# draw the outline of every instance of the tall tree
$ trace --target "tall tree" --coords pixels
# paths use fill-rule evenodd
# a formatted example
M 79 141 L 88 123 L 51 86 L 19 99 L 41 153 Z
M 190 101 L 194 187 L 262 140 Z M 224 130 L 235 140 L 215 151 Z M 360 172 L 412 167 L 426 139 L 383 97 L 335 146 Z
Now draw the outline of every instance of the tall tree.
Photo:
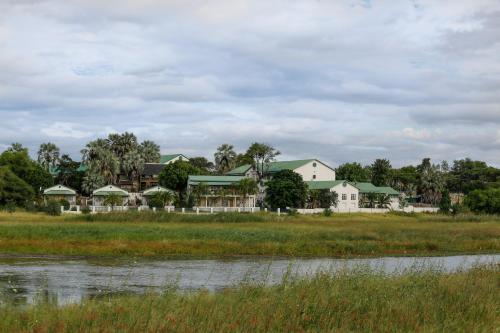
M 276 173 L 269 182 L 266 183 L 267 186 L 266 191 L 266 202 L 273 209 L 290 207 L 293 208 L 304 208 L 307 198 L 307 184 L 303 181 L 302 176 L 290 170 L 283 170 Z
M 215 164 L 215 169 L 219 174 L 223 174 L 228 171 L 235 167 L 235 160 L 237 155 L 234 150 L 234 146 L 229 144 L 223 144 L 218 147 L 216 153 L 214 154 Z
M 392 167 L 389 160 L 385 159 L 376 159 L 371 166 L 372 172 L 372 183 L 376 186 L 388 186 L 390 182 L 390 178 L 391 172 Z
M 189 175 L 197 175 L 204 174 L 204 171 L 190 164 L 189 162 L 178 160 L 174 162 L 169 164 L 163 169 L 159 175 L 159 181 L 160 185 L 170 189 L 174 190 L 178 193 L 179 199 L 179 204 L 185 204 L 185 197 Z
M 60 150 L 54 143 L 49 142 L 47 143 L 42 143 L 39 148 L 37 155 L 38 162 L 44 169 L 48 171 L 52 168 L 54 168 L 58 165 L 60 157 Z
M 444 187 L 444 183 L 443 178 L 439 165 L 432 165 L 430 159 L 431 158 L 424 158 L 421 164 L 417 166 L 418 176 L 418 190 L 422 197 L 422 202 L 433 204 L 437 204 L 440 199 L 441 193 Z
M 371 176 L 370 170 L 364 167 L 360 164 L 356 162 L 351 163 L 346 163 L 339 166 L 336 170 L 336 178 L 338 179 L 350 181 L 355 181 L 359 182 L 366 181 L 370 180 Z
M 254 142 L 247 150 L 246 155 L 252 158 L 252 166 L 257 173 L 259 180 L 261 180 L 267 176 L 269 165 L 271 162 L 275 161 L 276 156 L 280 155 L 281 153 L 273 147 L 267 144 Z
M 15 174 L 9 167 L 5 166 L 0 166 L 0 205 L 4 205 L 10 202 L 20 205 L 24 204 L 28 200 L 33 199 L 34 192 L 31 186 L 24 181 Z
M 208 173 L 210 173 L 214 171 L 215 167 L 213 162 L 207 160 L 207 158 L 203 157 L 192 157 L 194 158 L 190 158 L 189 161 L 192 165 L 198 168 L 203 169 Z
M 111 149 L 109 141 L 101 139 L 97 139 L 88 143 L 85 149 L 82 150 L 83 163 L 89 167 L 89 174 L 93 174 L 92 179 L 97 179 L 96 174 L 100 175 L 105 182 L 109 184 L 114 184 L 120 171 L 120 162 Z
M 6 150 L 10 152 L 15 152 L 28 151 L 26 147 L 25 149 L 22 144 L 17 142 L 13 143 L 12 143 L 10 147 Z
M 95 190 L 106 185 L 106 179 L 100 174 L 91 169 L 89 169 L 84 177 L 82 184 L 82 190 L 83 190 L 85 194 L 90 195 Z
M 147 140 L 142 142 L 139 146 L 139 151 L 145 163 L 159 163 L 160 159 L 160 149 L 159 145 L 158 145 L 152 141 Z
M 122 134 L 114 133 L 116 134 L 110 134 L 107 139 L 110 145 L 111 152 L 113 152 L 120 162 L 123 161 L 125 155 L 131 151 L 134 151 L 138 149 L 138 145 L 137 138 L 133 133 L 126 132 Z
M 58 168 L 59 172 L 56 178 L 56 182 L 63 185 L 68 186 L 73 189 L 80 193 L 82 192 L 82 184 L 85 173 L 84 171 L 80 170 L 80 163 L 75 161 L 67 154 L 63 154 L 60 159 Z
M 241 202 L 241 206 L 245 206 L 244 205 L 248 196 L 257 194 L 259 189 L 257 183 L 254 179 L 250 178 L 243 178 L 237 183 L 236 183 L 235 187 L 238 193 L 243 197 L 243 201 Z
M 144 164 L 145 160 L 138 150 L 132 150 L 125 154 L 122 161 L 122 167 L 123 171 L 128 178 L 132 180 L 136 180 L 138 185 L 136 186 L 140 186 L 140 177 L 144 169 Z

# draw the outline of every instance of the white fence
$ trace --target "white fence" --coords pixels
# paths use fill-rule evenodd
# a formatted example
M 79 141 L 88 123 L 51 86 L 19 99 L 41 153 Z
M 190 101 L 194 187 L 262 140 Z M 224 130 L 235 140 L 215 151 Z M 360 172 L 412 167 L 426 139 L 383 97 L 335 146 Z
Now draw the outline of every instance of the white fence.
M 331 208 L 332 212 L 337 213 L 387 213 L 391 211 L 397 211 L 410 213 L 414 212 L 417 213 L 421 213 L 425 212 L 430 213 L 437 213 L 440 209 L 436 207 L 420 207 L 408 206 L 403 209 L 397 208 L 399 209 L 377 208 L 351 208 L 345 209 L 333 207 Z M 322 208 L 318 208 L 314 209 L 298 209 L 297 212 L 301 214 L 318 214 L 323 212 L 325 210 Z

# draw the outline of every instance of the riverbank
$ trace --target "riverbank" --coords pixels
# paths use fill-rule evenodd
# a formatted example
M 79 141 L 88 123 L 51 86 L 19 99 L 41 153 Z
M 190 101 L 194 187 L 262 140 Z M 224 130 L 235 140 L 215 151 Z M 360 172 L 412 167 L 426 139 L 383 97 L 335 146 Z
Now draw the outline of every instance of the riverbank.
M 45 300 L 33 306 L 19 307 L 4 303 L 0 325 L 0 331 L 11 332 L 53 331 L 58 332 L 152 332 L 221 332 L 297 332 L 301 331 L 413 332 L 417 331 L 494 332 L 500 325 L 498 310 L 500 304 L 498 278 L 500 265 L 491 265 L 451 274 L 428 271 L 414 272 L 396 276 L 389 276 L 371 271 L 348 270 L 335 273 L 319 273 L 309 278 L 294 278 L 287 275 L 279 285 L 271 287 L 251 285 L 242 285 L 216 293 L 201 292 L 181 293 L 174 287 L 166 287 L 163 293 L 134 296 L 105 297 L 85 301 L 80 304 L 61 306 Z
M 41 214 L 19 213 L 0 213 L 0 254 L 92 256 L 128 257 L 132 256 L 174 258 L 217 258 L 247 256 L 293 257 L 362 257 L 385 256 L 424 256 L 493 253 L 500 253 L 500 218 L 470 215 L 454 218 L 450 216 L 419 214 L 396 215 L 392 214 L 338 214 L 331 217 L 313 216 L 286 216 L 278 217 L 274 214 L 217 214 L 209 215 L 126 213 L 53 217 Z

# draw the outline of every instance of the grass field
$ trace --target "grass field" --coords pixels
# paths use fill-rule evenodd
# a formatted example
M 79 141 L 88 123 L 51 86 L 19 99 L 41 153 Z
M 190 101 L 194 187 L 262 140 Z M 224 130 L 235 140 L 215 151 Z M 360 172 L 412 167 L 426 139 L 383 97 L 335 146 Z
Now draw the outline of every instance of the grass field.
M 301 256 L 336 257 L 404 255 L 435 255 L 477 253 L 500 253 L 500 217 L 467 215 L 454 218 L 450 216 L 418 214 L 399 215 L 395 214 L 338 214 L 331 217 L 313 216 L 278 216 L 271 214 L 225 214 L 199 215 L 156 213 L 125 213 L 52 217 L 41 214 L 19 213 L 0 213 L 0 254 L 30 254 L 100 256 L 195 257 L 274 256 Z
M 179 293 L 175 288 L 167 289 L 162 295 L 128 296 L 89 300 L 77 305 L 58 306 L 50 303 L 40 303 L 26 308 L 4 305 L 1 310 L 0 332 L 319 332 L 497 332 L 500 325 L 500 266 L 495 265 L 452 274 L 445 274 L 434 272 L 415 272 L 390 277 L 367 271 L 350 271 L 318 274 L 308 279 L 298 279 L 290 278 L 273 287 L 243 285 L 217 293 L 199 292 L 188 294 Z

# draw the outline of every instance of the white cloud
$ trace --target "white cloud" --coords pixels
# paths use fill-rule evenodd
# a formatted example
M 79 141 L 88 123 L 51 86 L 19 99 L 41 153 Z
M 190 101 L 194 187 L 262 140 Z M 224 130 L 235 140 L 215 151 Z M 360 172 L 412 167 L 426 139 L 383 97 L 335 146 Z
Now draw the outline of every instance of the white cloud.
M 49 137 L 58 138 L 66 138 L 81 139 L 89 137 L 93 134 L 91 132 L 75 129 L 78 125 L 72 123 L 64 122 L 56 122 L 48 127 L 41 129 L 41 132 Z

